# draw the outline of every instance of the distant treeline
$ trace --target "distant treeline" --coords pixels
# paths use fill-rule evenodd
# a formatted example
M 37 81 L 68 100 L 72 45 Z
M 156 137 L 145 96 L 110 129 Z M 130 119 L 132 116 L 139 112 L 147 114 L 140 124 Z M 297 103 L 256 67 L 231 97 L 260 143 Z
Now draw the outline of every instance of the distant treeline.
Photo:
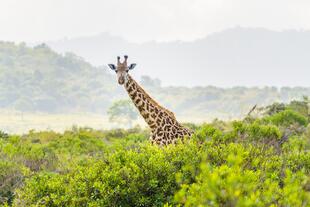
M 127 98 L 127 93 L 117 84 L 115 75 L 110 73 L 106 67 L 94 67 L 81 58 L 71 53 L 67 53 L 63 55 L 56 53 L 44 44 L 38 45 L 34 47 L 27 47 L 24 43 L 18 44 L 7 42 L 0 42 L 0 109 L 5 109 L 32 112 L 64 113 L 79 112 L 91 112 L 105 114 L 108 108 L 115 99 Z M 205 117 L 211 115 L 221 117 L 228 114 L 232 117 L 237 117 L 246 113 L 253 105 L 258 104 L 259 106 L 267 105 L 276 101 L 281 102 L 287 102 L 293 99 L 300 99 L 304 96 L 310 96 L 310 88 L 295 87 L 291 88 L 286 87 L 282 88 L 268 87 L 259 88 L 257 87 L 248 88 L 244 87 L 222 88 L 210 86 L 189 88 L 187 87 L 162 87 L 159 80 L 145 76 L 141 78 L 141 85 L 158 101 L 175 112 L 179 116 Z

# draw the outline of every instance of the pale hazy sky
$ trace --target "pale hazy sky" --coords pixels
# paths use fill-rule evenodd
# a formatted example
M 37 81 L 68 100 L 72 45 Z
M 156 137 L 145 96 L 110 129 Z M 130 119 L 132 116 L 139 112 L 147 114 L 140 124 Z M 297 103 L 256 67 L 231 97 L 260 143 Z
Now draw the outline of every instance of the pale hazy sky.
M 262 27 L 274 30 L 295 29 L 310 30 L 310 0 L 0 0 L 0 40 L 21 41 L 39 41 L 61 39 L 65 37 L 69 38 L 96 34 L 106 32 L 123 37 L 134 42 L 153 40 L 163 41 L 176 40 L 192 40 L 203 37 L 211 33 L 235 26 L 256 27 Z

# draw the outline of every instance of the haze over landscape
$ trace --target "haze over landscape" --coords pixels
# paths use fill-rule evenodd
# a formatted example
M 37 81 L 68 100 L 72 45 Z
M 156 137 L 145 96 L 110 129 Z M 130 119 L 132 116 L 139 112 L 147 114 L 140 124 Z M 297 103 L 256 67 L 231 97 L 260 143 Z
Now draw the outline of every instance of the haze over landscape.
M 0 10 L 0 40 L 6 41 L 23 42 L 33 45 L 45 42 L 58 52 L 72 51 L 94 65 L 104 65 L 115 60 L 116 55 L 128 54 L 132 61 L 137 61 L 139 68 L 135 71 L 139 77 L 143 74 L 162 80 L 163 85 L 183 85 L 187 86 L 212 85 L 223 87 L 240 86 L 309 86 L 309 61 L 308 56 L 310 48 L 309 32 L 310 26 L 309 1 L 303 0 L 296 1 L 264 0 L 247 1 L 241 0 L 236 1 L 226 0 L 197 0 L 145 1 L 141 0 L 121 1 L 96 0 L 86 1 L 37 0 L 27 1 L 7 0 L 2 2 Z
M 114 64 L 116 55 L 130 54 L 130 61 L 137 62 L 138 66 L 134 72 L 137 76 L 146 75 L 155 78 L 159 78 L 164 85 L 191 86 L 204 86 L 211 85 L 223 87 L 242 86 L 310 86 L 310 61 L 309 57 L 310 51 L 310 31 L 303 31 L 291 30 L 279 32 L 269 30 L 261 28 L 250 28 L 236 27 L 211 34 L 203 38 L 194 41 L 186 42 L 182 41 L 131 43 L 120 37 L 110 35 L 106 33 L 93 36 L 76 38 L 47 42 L 47 44 L 57 51 L 63 53 L 70 51 L 81 56 L 94 65 L 102 65 L 113 62 Z
M 31 4 L 25 1 L 3 1 L 0 10 L 0 34 L 1 46 L 0 51 L 1 109 L 10 115 L 12 110 L 15 121 L 7 122 L 8 118 L 2 122 L 10 131 L 19 128 L 11 124 L 20 119 L 19 111 L 25 113 L 21 122 L 25 130 L 38 126 L 24 123 L 29 112 L 29 118 L 38 113 L 56 114 L 89 113 L 96 116 L 89 119 L 100 124 L 101 116 L 106 117 L 108 108 L 117 100 L 129 98 L 122 87 L 117 84 L 115 74 L 107 68 L 107 63 L 115 63 L 117 55 L 129 55 L 129 61 L 138 63 L 137 67 L 130 72 L 150 93 L 160 103 L 176 112 L 177 116 L 200 121 L 216 118 L 225 118 L 242 117 L 255 104 L 262 106 L 277 101 L 286 102 L 309 95 L 310 78 L 310 23 L 307 9 L 310 5 L 309 1 L 242 1 L 216 0 L 148 1 L 137 0 L 127 1 L 87 1 L 33 0 Z M 93 126 L 93 122 L 88 121 L 58 121 L 67 125 L 88 123 Z M 47 123 L 41 126 L 54 128 L 54 121 L 52 125 Z

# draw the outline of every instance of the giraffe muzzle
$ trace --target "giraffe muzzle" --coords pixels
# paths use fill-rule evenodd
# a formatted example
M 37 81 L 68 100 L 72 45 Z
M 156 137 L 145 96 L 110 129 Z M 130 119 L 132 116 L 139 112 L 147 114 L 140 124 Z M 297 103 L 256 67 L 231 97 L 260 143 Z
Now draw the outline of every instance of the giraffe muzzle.
M 123 85 L 125 81 L 124 77 L 120 77 L 118 80 L 118 83 L 121 85 Z

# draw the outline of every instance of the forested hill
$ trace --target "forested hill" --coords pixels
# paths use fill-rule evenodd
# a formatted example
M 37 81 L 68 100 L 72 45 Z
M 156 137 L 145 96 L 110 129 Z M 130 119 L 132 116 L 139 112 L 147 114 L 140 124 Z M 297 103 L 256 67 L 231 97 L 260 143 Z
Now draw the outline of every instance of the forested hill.
M 103 112 L 109 104 L 109 100 L 118 93 L 111 93 L 118 89 L 111 74 L 104 68 L 94 67 L 79 57 L 71 53 L 67 53 L 64 55 L 59 55 L 53 51 L 44 44 L 39 45 L 32 48 L 28 47 L 24 44 L 17 45 L 13 43 L 1 42 L 0 45 L 0 108 L 13 108 L 18 110 L 27 111 L 69 112 L 78 110 L 99 111 Z
M 35 112 L 65 113 L 78 112 L 92 112 L 105 114 L 112 101 L 121 98 L 128 98 L 123 88 L 118 85 L 114 74 L 105 67 L 94 67 L 81 58 L 71 53 L 67 53 L 63 55 L 58 54 L 43 43 L 34 47 L 28 47 L 24 44 L 17 44 L 5 42 L 0 42 L 0 109 L 4 109 Z M 145 75 L 140 82 L 153 97 L 162 104 L 175 112 L 178 116 L 203 117 L 221 117 L 225 116 L 236 117 L 245 114 L 255 104 L 262 105 L 266 105 L 276 101 L 281 101 L 286 102 L 295 98 L 301 98 L 303 95 L 310 96 L 310 88 L 283 88 L 279 89 L 274 87 L 256 88 L 258 87 L 247 88 L 243 87 L 221 88 L 210 86 L 189 88 L 187 87 L 162 87 L 159 79 L 151 79 Z

